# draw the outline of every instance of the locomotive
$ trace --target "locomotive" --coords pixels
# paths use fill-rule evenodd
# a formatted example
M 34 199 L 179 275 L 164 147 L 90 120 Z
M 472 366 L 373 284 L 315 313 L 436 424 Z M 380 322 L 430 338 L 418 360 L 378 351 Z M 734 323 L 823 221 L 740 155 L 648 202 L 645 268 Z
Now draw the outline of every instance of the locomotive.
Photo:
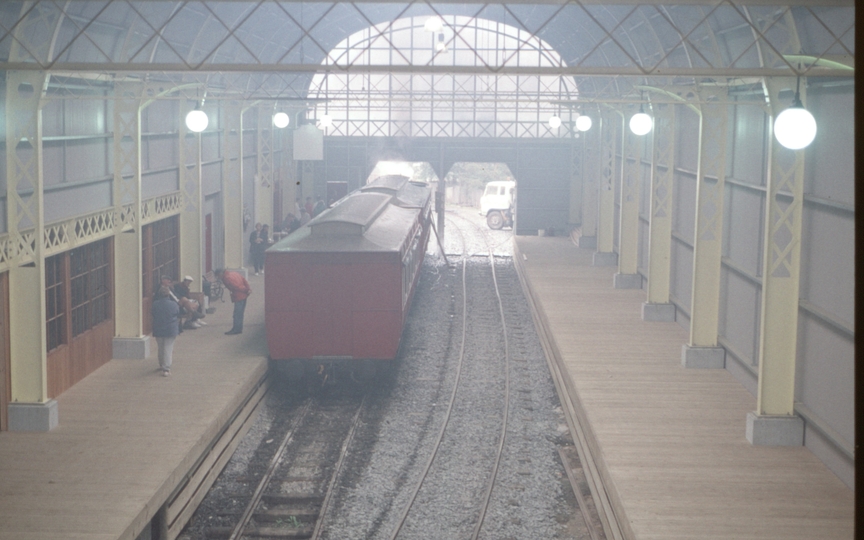
M 369 371 L 382 361 L 395 359 L 418 279 L 431 227 L 431 189 L 429 185 L 401 175 L 379 176 L 340 200 L 306 224 L 266 250 L 265 270 L 265 308 L 267 341 L 271 360 L 295 367 L 348 364 Z

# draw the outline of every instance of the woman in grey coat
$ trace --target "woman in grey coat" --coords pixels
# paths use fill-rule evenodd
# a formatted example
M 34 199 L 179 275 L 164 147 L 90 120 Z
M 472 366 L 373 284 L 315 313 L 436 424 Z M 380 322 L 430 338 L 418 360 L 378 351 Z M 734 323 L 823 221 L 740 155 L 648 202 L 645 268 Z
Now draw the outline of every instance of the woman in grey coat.
M 159 365 L 163 376 L 169 376 L 172 363 L 173 348 L 176 337 L 179 331 L 179 325 L 180 305 L 171 297 L 170 290 L 167 286 L 160 286 L 151 309 L 153 335 L 156 339 L 158 346 L 158 353 Z

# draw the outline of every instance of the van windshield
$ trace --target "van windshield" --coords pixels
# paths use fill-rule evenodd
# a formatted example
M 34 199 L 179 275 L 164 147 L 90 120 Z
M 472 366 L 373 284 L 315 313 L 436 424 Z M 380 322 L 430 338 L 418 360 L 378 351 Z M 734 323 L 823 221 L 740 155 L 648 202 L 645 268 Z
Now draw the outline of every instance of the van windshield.
M 484 195 L 496 195 L 498 191 L 498 187 L 493 185 L 488 185 L 486 188 Z

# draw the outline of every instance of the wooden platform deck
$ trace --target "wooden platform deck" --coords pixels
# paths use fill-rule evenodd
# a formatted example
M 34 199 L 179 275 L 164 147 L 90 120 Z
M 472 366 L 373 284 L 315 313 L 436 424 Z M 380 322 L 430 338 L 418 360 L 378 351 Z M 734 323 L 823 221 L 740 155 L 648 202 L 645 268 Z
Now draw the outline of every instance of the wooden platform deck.
M 244 334 L 233 336 L 223 335 L 231 327 L 232 303 L 215 302 L 216 313 L 207 316 L 208 326 L 182 333 L 176 343 L 171 377 L 164 377 L 157 371 L 156 342 L 151 343 L 151 358 L 144 360 L 111 360 L 58 398 L 59 426 L 48 433 L 0 432 L 0 540 L 99 540 L 136 539 L 169 496 L 185 479 L 186 475 L 266 373 L 267 363 L 263 319 L 263 277 L 250 277 L 250 282 L 254 291 L 247 304 Z
M 517 237 L 515 252 L 543 324 L 547 327 L 556 361 L 567 381 L 568 396 L 581 411 L 582 429 L 608 496 L 607 502 L 620 526 L 620 537 L 640 539 L 852 539 L 854 526 L 854 494 L 806 448 L 753 447 L 745 438 L 746 413 L 755 410 L 757 400 L 725 370 L 684 369 L 681 365 L 681 349 L 689 334 L 676 323 L 642 322 L 640 308 L 646 297 L 645 290 L 617 290 L 612 287 L 615 268 L 592 266 L 592 251 L 577 248 L 568 238 Z

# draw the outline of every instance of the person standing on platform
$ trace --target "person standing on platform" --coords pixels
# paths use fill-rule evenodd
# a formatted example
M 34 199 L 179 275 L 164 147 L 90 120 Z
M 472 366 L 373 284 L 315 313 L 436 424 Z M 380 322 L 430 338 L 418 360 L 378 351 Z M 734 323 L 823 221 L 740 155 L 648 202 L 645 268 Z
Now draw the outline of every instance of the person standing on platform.
M 156 339 L 158 346 L 158 354 L 159 366 L 163 376 L 169 376 L 173 358 L 173 346 L 179 331 L 179 324 L 180 306 L 171 296 L 171 290 L 164 285 L 159 288 L 151 309 L 153 335 Z
M 264 224 L 259 234 L 259 239 L 262 241 L 259 245 L 259 259 L 260 273 L 264 274 L 265 265 L 266 259 L 266 251 L 270 245 L 271 241 L 269 230 L 269 225 Z
M 252 291 L 247 280 L 239 272 L 220 269 L 215 270 L 216 277 L 222 281 L 225 286 L 230 292 L 231 300 L 234 304 L 232 329 L 224 333 L 227 335 L 242 334 L 245 308 L 247 299 Z
M 313 218 L 316 217 L 327 208 L 321 196 L 316 197 L 316 202 L 313 208 L 311 215 Z
M 254 267 L 255 275 L 259 275 L 260 270 L 263 266 L 263 254 L 266 247 L 261 237 L 262 230 L 263 228 L 261 223 L 256 223 L 254 231 L 250 235 L 249 242 L 250 240 L 250 254 Z

